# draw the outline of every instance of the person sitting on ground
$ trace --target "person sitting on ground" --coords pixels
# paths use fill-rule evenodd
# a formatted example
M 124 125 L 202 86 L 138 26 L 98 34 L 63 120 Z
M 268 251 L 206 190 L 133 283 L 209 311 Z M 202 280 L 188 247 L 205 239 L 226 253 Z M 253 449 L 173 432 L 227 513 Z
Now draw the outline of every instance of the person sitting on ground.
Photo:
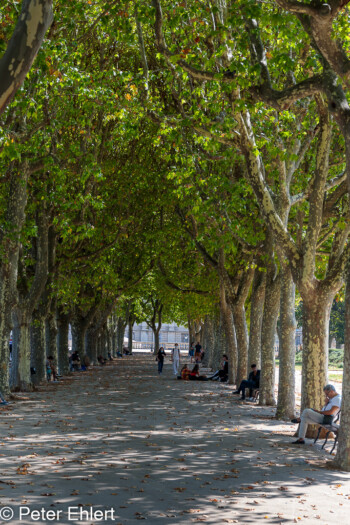
M 212 376 L 208 377 L 208 380 L 213 380 L 217 381 L 219 380 L 222 382 L 226 382 L 228 379 L 228 358 L 226 354 L 223 355 L 223 360 L 221 364 L 222 368 L 221 369 L 216 371 Z
M 71 365 L 71 369 L 72 371 L 76 371 L 80 370 L 81 363 L 79 355 L 80 354 L 76 351 L 74 351 L 71 356 L 70 359 Z
M 311 409 L 308 408 L 303 410 L 300 418 L 295 418 L 291 420 L 294 423 L 300 423 L 298 433 L 298 439 L 291 444 L 301 445 L 305 443 L 305 438 L 307 430 L 309 424 L 331 424 L 334 417 L 339 412 L 341 405 L 341 396 L 336 391 L 335 387 L 329 383 L 323 389 L 326 397 L 325 404 L 321 410 Z
M 252 394 L 254 389 L 259 389 L 260 375 L 260 370 L 257 369 L 257 365 L 252 363 L 251 368 L 252 370 L 249 375 L 248 380 L 243 380 L 237 390 L 232 393 L 235 394 L 240 394 L 241 392 L 241 398 L 239 399 L 245 400 L 245 392 L 246 388 L 249 388 L 249 400 L 253 400 Z
M 82 362 L 81 367 L 83 371 L 84 371 L 88 370 L 91 364 L 90 359 L 87 354 L 85 354 L 82 360 Z
M 111 352 L 108 352 L 108 360 L 113 361 L 113 356 L 112 358 Z
M 190 372 L 191 372 L 187 364 L 184 364 L 181 370 L 181 372 L 179 376 L 178 375 L 178 379 L 188 380 L 189 378 Z
M 58 381 L 58 377 L 57 370 L 55 366 L 53 357 L 52 356 L 48 356 L 46 362 L 47 380 L 50 381 L 52 376 L 54 382 L 56 382 Z
M 195 364 L 195 365 L 189 375 L 189 380 L 196 380 L 203 381 L 207 381 L 208 379 L 207 377 L 203 375 L 199 375 L 199 364 Z
M 106 361 L 106 359 L 100 354 L 97 358 L 98 362 L 102 365 L 105 365 Z

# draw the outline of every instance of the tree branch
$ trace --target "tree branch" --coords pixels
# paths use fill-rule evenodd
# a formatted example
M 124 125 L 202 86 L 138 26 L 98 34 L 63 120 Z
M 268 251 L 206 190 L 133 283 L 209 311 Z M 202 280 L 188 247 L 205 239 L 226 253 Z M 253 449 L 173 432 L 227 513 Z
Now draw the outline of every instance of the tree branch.
M 4 54 L 0 60 L 0 114 L 4 111 L 23 82 L 40 48 L 46 32 L 53 19 L 52 0 L 23 0 L 21 12 L 16 25 L 15 29 Z

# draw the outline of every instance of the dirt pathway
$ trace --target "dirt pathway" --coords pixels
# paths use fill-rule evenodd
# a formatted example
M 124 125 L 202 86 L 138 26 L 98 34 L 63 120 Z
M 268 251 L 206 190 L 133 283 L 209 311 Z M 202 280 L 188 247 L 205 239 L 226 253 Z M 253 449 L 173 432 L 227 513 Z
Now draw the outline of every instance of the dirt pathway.
M 313 445 L 295 449 L 290 446 L 293 427 L 271 419 L 272 409 L 249 404 L 241 404 L 228 386 L 214 382 L 185 382 L 174 380 L 169 363 L 165 365 L 165 374 L 158 378 L 154 358 L 138 356 L 118 360 L 111 365 L 76 375 L 29 395 L 29 401 L 16 403 L 1 411 L 0 472 L 0 523 L 25 524 L 34 523 L 135 524 L 145 518 L 150 524 L 225 523 L 253 524 L 260 523 L 298 523 L 330 525 L 347 522 L 350 508 L 350 474 L 335 472 L 324 468 L 329 456 Z

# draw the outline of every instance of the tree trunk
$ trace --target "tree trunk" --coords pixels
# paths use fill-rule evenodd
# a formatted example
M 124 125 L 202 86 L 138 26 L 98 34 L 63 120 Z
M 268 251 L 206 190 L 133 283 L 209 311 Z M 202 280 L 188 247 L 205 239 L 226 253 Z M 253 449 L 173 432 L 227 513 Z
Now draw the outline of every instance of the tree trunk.
M 87 328 L 85 321 L 78 316 L 74 316 L 72 320 L 71 326 L 72 332 L 72 348 L 73 352 L 78 352 L 80 359 L 82 359 L 85 354 L 85 337 Z
M 235 329 L 233 323 L 233 319 L 231 310 L 227 303 L 226 298 L 226 294 L 224 285 L 222 281 L 220 283 L 220 303 L 221 317 L 224 329 L 224 332 L 227 343 L 228 351 L 227 351 L 229 363 L 229 384 L 236 384 L 236 377 L 238 362 L 238 356 L 236 336 Z
M 256 269 L 254 275 L 251 298 L 250 325 L 248 355 L 248 364 L 256 363 L 258 368 L 261 368 L 261 335 L 264 306 L 264 301 L 266 285 L 266 272 L 262 272 Z
M 111 328 L 112 348 L 112 356 L 115 357 L 116 357 L 117 353 L 117 348 L 118 344 L 117 343 L 117 324 L 116 320 L 115 315 L 112 315 L 111 318 Z
M 154 355 L 158 355 L 157 354 L 159 350 L 159 332 L 158 328 L 154 328 L 156 329 L 153 329 L 154 339 Z
M 281 291 L 280 314 L 279 347 L 279 374 L 278 401 L 276 415 L 276 419 L 290 419 L 295 417 L 295 331 L 296 327 L 295 312 L 295 287 L 289 266 L 283 264 L 281 271 Z
M 245 310 L 244 305 L 238 304 L 233 310 L 234 325 L 236 333 L 237 344 L 238 350 L 238 358 L 237 373 L 236 384 L 240 385 L 241 381 L 247 377 L 248 363 L 248 333 L 246 321 Z
M 69 371 L 69 349 L 68 345 L 69 329 L 69 323 L 70 315 L 58 310 L 57 317 L 57 321 L 58 335 L 57 339 L 58 359 L 58 373 L 65 376 Z
M 35 373 L 31 377 L 32 382 L 36 385 L 46 380 L 46 362 L 45 339 L 45 317 L 41 311 L 36 308 L 33 313 L 30 329 L 31 362 L 31 367 L 35 369 Z
M 86 334 L 86 355 L 87 355 L 89 359 L 91 364 L 96 364 L 97 362 L 98 350 L 98 339 L 96 330 L 96 326 L 92 323 L 88 328 Z
M 210 353 L 208 363 L 208 367 L 214 369 L 212 370 L 217 370 L 220 364 L 220 358 L 221 352 L 225 353 L 227 349 L 226 347 L 226 343 L 222 315 L 218 313 L 214 318 L 212 322 L 213 323 L 213 327 L 212 331 L 213 335 L 213 343 L 212 350 Z M 221 351 L 225 348 L 225 352 Z
M 202 360 L 203 365 L 207 367 L 210 361 L 212 355 L 214 351 L 215 344 L 214 327 L 214 323 L 212 318 L 207 315 L 204 322 L 204 342 L 203 340 L 204 345 L 205 353 L 203 361 Z
M 57 326 L 57 322 L 56 318 L 54 314 L 50 312 L 46 319 L 45 328 L 46 350 L 46 356 L 52 356 L 56 367 L 58 366 L 58 358 L 57 339 L 57 335 L 58 331 Z
M 264 304 L 264 311 L 262 325 L 261 360 L 261 368 L 260 389 L 259 404 L 264 405 L 275 406 L 276 403 L 274 391 L 275 383 L 275 341 L 277 321 L 279 310 L 280 287 L 279 276 L 276 276 L 276 269 L 273 263 L 268 270 L 267 274 L 266 289 Z
M 125 320 L 121 317 L 119 317 L 117 323 L 117 351 L 123 355 L 123 351 L 124 337 L 126 325 Z
M 303 296 L 303 336 L 302 379 L 302 389 L 301 410 L 308 408 L 320 409 L 324 401 L 324 396 L 323 387 L 327 384 L 328 376 L 328 337 L 330 310 L 334 295 L 329 293 L 327 294 L 323 293 L 316 287 L 313 293 L 309 293 L 307 297 Z M 314 428 L 308 432 L 308 437 L 313 436 Z
M 53 19 L 52 0 L 23 0 L 22 7 L 15 29 L 9 42 L 7 48 L 0 61 L 0 115 L 13 98 L 19 88 L 22 84 L 39 50 L 47 30 L 51 24 Z
M 108 359 L 108 354 L 107 335 L 107 331 L 105 323 L 102 328 L 100 330 L 101 350 L 100 353 L 104 359 Z
M 192 320 L 188 317 L 188 321 L 189 339 L 189 349 L 191 345 L 191 344 L 196 342 L 195 339 L 195 335 L 194 324 Z
M 346 471 L 350 471 L 350 264 L 348 263 L 346 282 L 345 303 L 345 335 L 344 356 L 343 377 L 342 390 L 341 423 L 339 433 L 338 447 L 336 457 L 334 462 L 336 467 Z
M 134 321 L 133 321 L 129 319 L 128 330 L 128 350 L 130 354 L 132 354 L 133 346 L 132 342 L 133 330 Z
M 14 325 L 13 329 L 12 360 L 10 382 L 11 389 L 18 391 L 31 391 L 33 388 L 30 370 L 30 365 L 31 361 L 30 357 L 30 317 L 24 312 L 16 308 L 13 315 Z
M 27 202 L 27 183 L 29 174 L 27 165 L 24 165 L 20 170 L 14 169 L 11 171 L 8 191 L 7 208 L 5 215 L 5 221 L 9 235 L 5 232 L 0 235 L 2 253 L 6 254 L 6 257 L 2 259 L 0 267 L 0 390 L 5 396 L 10 392 L 9 382 L 9 339 L 12 326 L 12 312 L 16 302 L 18 265 L 19 253 L 19 236 L 21 232 L 25 218 L 25 210 Z M 12 362 L 12 370 L 18 363 Z

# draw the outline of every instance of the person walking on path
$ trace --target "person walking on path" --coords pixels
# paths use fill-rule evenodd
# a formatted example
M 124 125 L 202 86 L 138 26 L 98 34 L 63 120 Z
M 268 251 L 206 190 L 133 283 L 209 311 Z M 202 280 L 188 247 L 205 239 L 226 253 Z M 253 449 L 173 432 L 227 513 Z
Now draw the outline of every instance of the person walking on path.
M 195 362 L 196 364 L 200 364 L 202 359 L 202 346 L 199 341 L 198 341 L 196 345 L 195 346 L 195 352 L 194 356 L 195 358 Z
M 162 374 L 164 359 L 166 355 L 163 347 L 160 347 L 157 354 L 158 368 L 158 373 L 159 375 Z
M 175 345 L 173 349 L 172 348 L 172 353 L 173 369 L 175 377 L 177 377 L 179 368 L 180 360 L 180 351 L 179 347 L 177 343 L 175 343 Z
M 235 394 L 240 394 L 241 392 L 241 400 L 245 400 L 245 392 L 246 388 L 249 388 L 250 392 L 250 401 L 252 398 L 252 393 L 253 389 L 259 389 L 260 374 L 260 370 L 257 370 L 257 365 L 252 363 L 251 368 L 252 370 L 249 375 L 248 380 L 243 380 L 237 390 L 232 393 Z
M 305 438 L 307 430 L 309 424 L 331 424 L 334 417 L 339 411 L 341 406 L 341 396 L 336 391 L 335 387 L 329 383 L 323 389 L 326 397 L 325 404 L 321 410 L 311 409 L 308 408 L 303 410 L 300 418 L 291 419 L 292 423 L 299 423 L 298 439 L 291 444 L 301 445 L 305 444 Z
M 189 355 L 191 364 L 192 363 L 194 362 L 194 355 L 195 351 L 194 342 L 192 342 L 190 346 Z

